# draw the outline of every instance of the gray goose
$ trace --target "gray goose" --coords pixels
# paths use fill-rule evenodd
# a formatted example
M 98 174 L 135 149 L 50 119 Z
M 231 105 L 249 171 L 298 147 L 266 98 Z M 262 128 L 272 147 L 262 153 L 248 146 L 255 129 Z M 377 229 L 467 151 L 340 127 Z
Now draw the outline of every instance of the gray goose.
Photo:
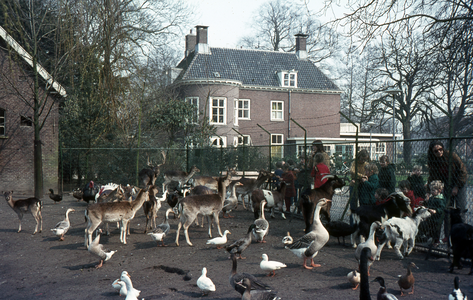
M 101 259 L 99 264 L 94 267 L 97 268 L 97 269 L 101 267 L 102 267 L 103 263 L 104 262 L 108 261 L 117 251 L 118 250 L 113 251 L 109 251 L 105 250 L 102 244 L 99 244 L 100 240 L 100 235 L 103 231 L 99 230 L 99 235 L 98 233 L 95 239 L 94 239 L 88 247 L 88 251 L 93 254 L 97 256 Z
M 65 219 L 64 220 L 57 223 L 53 229 L 51 229 L 57 236 L 61 236 L 59 240 L 62 241 L 64 240 L 64 236 L 70 228 L 71 227 L 70 222 L 68 215 L 71 212 L 75 211 L 74 209 L 70 208 L 66 211 L 65 215 Z
M 231 273 L 229 279 L 231 285 L 235 290 L 241 294 L 245 293 L 245 287 L 242 285 L 238 283 L 242 281 L 242 280 L 246 278 L 250 280 L 251 282 L 251 289 L 264 290 L 270 290 L 270 287 L 260 281 L 254 276 L 250 274 L 246 273 L 237 273 L 237 260 L 236 255 L 232 253 L 231 255 L 232 263 L 232 268 Z
M 247 278 L 245 278 L 238 282 L 239 286 L 240 285 L 245 289 L 241 299 L 244 300 L 277 300 L 281 299 L 281 298 L 277 296 L 277 292 L 275 291 L 261 290 L 251 290 L 252 285 L 250 280 Z
M 237 258 L 243 259 L 247 259 L 243 257 L 242 258 L 241 253 L 251 244 L 252 238 L 252 233 L 253 229 L 257 226 L 255 224 L 251 224 L 249 228 L 246 236 L 236 241 L 230 245 L 227 246 L 226 249 L 229 253 L 234 254 L 240 256 Z
M 267 242 L 263 240 L 268 233 L 269 229 L 269 223 L 265 218 L 264 211 L 264 207 L 267 202 L 266 200 L 262 200 L 260 206 L 260 218 L 259 218 L 254 221 L 254 225 L 257 226 L 253 229 L 253 233 L 255 237 L 257 242 L 263 243 Z
M 170 229 L 170 225 L 168 221 L 168 216 L 170 212 L 173 212 L 172 208 L 168 208 L 165 214 L 165 218 L 164 222 L 159 225 L 157 225 L 155 229 L 151 232 L 147 233 L 153 238 L 153 240 L 157 242 L 157 246 L 159 246 L 159 242 L 161 242 L 161 246 L 166 246 L 163 240 L 166 235 L 169 231 Z

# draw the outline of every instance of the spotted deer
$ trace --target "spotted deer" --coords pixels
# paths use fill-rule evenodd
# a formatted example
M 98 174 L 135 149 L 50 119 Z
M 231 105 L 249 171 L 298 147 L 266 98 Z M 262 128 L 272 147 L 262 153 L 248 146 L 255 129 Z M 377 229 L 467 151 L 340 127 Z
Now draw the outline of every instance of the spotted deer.
M 192 178 L 195 174 L 196 173 L 201 171 L 194 165 L 191 169 L 190 172 L 179 171 L 173 170 L 166 171 L 164 174 L 163 191 L 165 191 L 167 187 L 167 185 L 173 181 L 177 181 L 179 184 L 179 188 L 181 188 L 183 184 L 187 183 L 191 177 Z
M 154 185 L 156 180 L 160 173 L 160 168 L 165 164 L 166 158 L 166 153 L 162 150 L 163 161 L 161 164 L 153 166 L 154 165 L 149 159 L 149 155 L 147 161 L 147 166 L 150 168 L 145 168 L 140 171 L 138 175 L 141 184 L 142 182 L 145 188 L 148 185 Z
M 41 213 L 42 207 L 42 202 L 37 198 L 29 198 L 25 199 L 13 200 L 12 193 L 13 195 L 13 191 L 2 192 L 8 204 L 15 212 L 18 216 L 19 220 L 19 227 L 18 232 L 21 232 L 21 222 L 24 214 L 30 213 L 34 218 L 36 222 L 36 226 L 33 234 L 36 234 L 38 231 L 38 226 L 40 227 L 39 232 L 42 232 L 42 217 Z

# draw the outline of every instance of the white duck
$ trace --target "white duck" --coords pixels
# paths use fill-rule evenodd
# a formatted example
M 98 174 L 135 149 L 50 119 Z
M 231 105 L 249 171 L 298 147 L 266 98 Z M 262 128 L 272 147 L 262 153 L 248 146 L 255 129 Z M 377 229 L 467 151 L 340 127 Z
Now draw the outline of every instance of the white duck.
M 350 282 L 353 287 L 352 289 L 355 290 L 357 289 L 360 283 L 361 279 L 360 273 L 356 270 L 354 270 L 347 274 L 347 278 L 349 282 Z
M 99 264 L 94 267 L 98 268 L 102 267 L 103 263 L 104 262 L 108 261 L 117 251 L 118 250 L 112 251 L 105 251 L 103 245 L 99 244 L 100 240 L 100 236 L 101 230 L 99 230 L 99 234 L 97 234 L 97 236 L 88 247 L 88 251 L 93 254 L 99 256 L 101 260 Z
M 223 248 L 223 245 L 227 243 L 227 234 L 232 234 L 227 230 L 225 230 L 223 234 L 223 236 L 214 238 L 207 241 L 206 244 L 211 245 L 217 245 L 217 249 L 219 249 Z
M 207 272 L 207 269 L 204 267 L 202 270 L 202 275 L 198 278 L 197 282 L 197 286 L 202 290 L 202 295 L 206 295 L 210 292 L 212 292 L 216 291 L 216 288 L 214 284 L 211 279 L 206 276 Z
M 127 295 L 127 291 L 125 282 L 120 280 L 121 279 L 117 279 L 112 283 L 112 287 L 119 291 L 119 295 L 121 296 L 125 296 Z
M 168 208 L 165 214 L 165 218 L 164 222 L 159 225 L 156 226 L 156 227 L 153 231 L 148 233 L 153 239 L 153 240 L 157 242 L 157 246 L 160 246 L 158 242 L 161 242 L 161 246 L 166 246 L 163 240 L 166 235 L 169 231 L 170 230 L 170 226 L 168 220 L 168 216 L 170 212 L 173 212 L 172 208 Z
M 275 277 L 275 270 L 279 270 L 279 269 L 287 267 L 287 265 L 283 263 L 276 261 L 269 261 L 268 258 L 267 254 L 262 254 L 262 260 L 260 263 L 260 268 L 264 271 L 270 271 L 270 272 L 267 276 Z M 271 274 L 272 272 L 272 276 Z
M 269 223 L 265 218 L 264 211 L 264 207 L 268 201 L 264 200 L 262 200 L 260 206 L 260 218 L 254 221 L 255 226 L 257 226 L 253 229 L 253 233 L 255 237 L 257 242 L 263 243 L 267 242 L 263 240 L 268 233 L 269 229 Z
M 71 212 L 75 211 L 74 209 L 70 208 L 66 211 L 65 215 L 65 219 L 64 220 L 57 223 L 53 229 L 51 229 L 57 236 L 61 236 L 59 240 L 62 241 L 64 240 L 64 236 L 70 228 L 71 227 L 70 222 L 68 215 Z
M 232 191 L 230 196 L 224 201 L 224 205 L 222 209 L 223 214 L 223 218 L 234 218 L 229 213 L 233 210 L 238 206 L 238 199 L 236 195 L 236 187 L 238 186 L 242 186 L 243 184 L 239 182 L 232 182 L 230 186 L 231 190 Z M 224 215 L 227 214 L 227 216 Z
M 142 292 L 134 288 L 132 283 L 130 275 L 126 272 L 128 271 L 123 271 L 120 277 L 120 280 L 124 282 L 125 282 L 127 293 L 125 300 L 138 300 L 137 296 L 138 297 L 140 294 Z
M 377 246 L 375 242 L 375 237 L 376 229 L 380 228 L 382 226 L 381 222 L 377 221 L 376 221 L 371 224 L 371 225 L 368 239 L 364 242 L 359 244 L 355 252 L 355 257 L 358 263 L 360 263 L 361 251 L 362 253 L 363 248 L 368 248 L 370 249 L 372 254 L 377 252 Z M 369 275 L 369 271 L 370 267 L 374 261 L 373 255 L 368 261 L 368 277 Z
M 287 246 L 284 247 L 289 250 L 297 256 L 303 259 L 303 267 L 307 269 L 311 269 L 314 267 L 320 267 L 320 264 L 314 264 L 313 258 L 317 255 L 319 250 L 326 244 L 329 239 L 329 234 L 319 219 L 321 208 L 331 201 L 331 200 L 324 198 L 319 200 L 316 206 L 313 218 L 313 222 L 311 226 L 311 231 L 300 238 L 294 242 L 292 238 L 289 234 L 283 239 L 283 243 Z M 311 259 L 311 267 L 307 266 L 306 263 L 307 259 Z

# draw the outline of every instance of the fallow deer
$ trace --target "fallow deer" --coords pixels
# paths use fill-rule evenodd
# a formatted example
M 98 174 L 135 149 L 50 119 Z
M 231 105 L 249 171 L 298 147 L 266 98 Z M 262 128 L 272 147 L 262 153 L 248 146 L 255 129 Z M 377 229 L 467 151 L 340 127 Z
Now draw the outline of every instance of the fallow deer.
M 139 208 L 141 208 L 144 202 L 148 199 L 149 193 L 147 188 L 141 190 L 135 200 L 131 202 L 125 201 L 119 202 L 97 203 L 89 205 L 85 211 L 85 216 L 88 223 L 85 232 L 85 246 L 88 247 L 92 240 L 92 232 L 103 222 L 120 222 L 120 242 L 126 245 L 126 235 L 128 223 L 135 215 Z
M 236 187 L 236 191 L 237 197 L 241 195 L 243 207 L 246 209 L 244 198 L 247 194 L 250 202 L 251 202 L 251 193 L 256 189 L 260 187 L 264 182 L 273 177 L 274 174 L 270 172 L 263 170 L 261 170 L 259 174 L 257 179 L 243 178 L 237 181 L 241 183 L 244 185 Z
M 227 179 L 220 178 L 218 182 L 218 194 L 195 195 L 186 197 L 177 204 L 180 220 L 176 234 L 176 245 L 179 246 L 179 235 L 181 227 L 184 227 L 184 232 L 188 246 L 193 246 L 189 238 L 188 231 L 189 226 L 194 222 L 198 214 L 209 216 L 212 216 L 217 226 L 219 234 L 222 235 L 219 223 L 219 213 L 223 207 L 226 191 L 226 186 L 228 186 L 231 180 L 228 176 Z M 212 238 L 211 228 L 211 224 L 209 221 L 209 237 Z
M 196 172 L 200 172 L 200 171 L 195 165 L 191 168 L 190 172 L 179 171 L 173 170 L 166 171 L 164 174 L 163 191 L 165 191 L 167 187 L 167 185 L 173 181 L 177 181 L 179 183 L 178 187 L 181 188 L 183 184 L 187 183 L 192 176 L 194 176 Z
M 161 207 L 161 202 L 167 201 L 167 189 L 164 193 L 161 198 L 157 198 L 158 189 L 154 184 L 149 187 L 149 200 L 144 202 L 143 206 L 143 210 L 146 217 L 146 222 L 145 229 L 144 233 L 147 233 L 148 228 L 153 229 L 156 228 L 156 219 L 158 211 Z M 151 225 L 148 227 L 148 222 Z
M 195 187 L 200 186 L 204 186 L 214 191 L 217 193 L 218 186 L 217 182 L 218 182 L 219 177 L 205 176 L 195 176 L 192 178 L 193 182 L 193 186 Z M 236 174 L 235 170 L 233 169 L 228 168 L 226 173 L 225 176 L 229 176 L 231 177 Z
M 33 198 L 21 199 L 14 201 L 12 195 L 14 191 L 2 192 L 8 204 L 15 212 L 18 216 L 19 220 L 19 227 L 18 232 L 21 232 L 21 223 L 24 213 L 30 213 L 35 218 L 36 224 L 35 231 L 32 233 L 35 234 L 38 232 L 38 226 L 40 226 L 39 232 L 42 232 L 42 217 L 41 213 L 42 207 L 42 202 L 37 198 Z
M 161 164 L 154 166 L 153 167 L 153 163 L 149 161 L 149 157 L 148 155 L 147 166 L 150 168 L 145 168 L 140 171 L 138 175 L 139 177 L 140 182 L 144 184 L 144 188 L 148 185 L 154 185 L 156 180 L 160 173 L 160 169 L 165 163 L 166 159 L 166 155 L 164 151 L 162 151 L 163 161 Z

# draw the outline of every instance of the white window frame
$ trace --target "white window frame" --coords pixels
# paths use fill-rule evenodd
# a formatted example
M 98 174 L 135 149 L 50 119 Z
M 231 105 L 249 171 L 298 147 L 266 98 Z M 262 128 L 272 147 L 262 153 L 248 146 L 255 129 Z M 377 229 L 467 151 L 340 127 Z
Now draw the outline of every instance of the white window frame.
M 251 118 L 250 111 L 251 113 L 251 103 L 250 99 L 238 99 L 237 108 L 238 113 L 237 115 L 239 120 L 250 120 Z M 241 102 L 244 106 L 244 103 L 248 103 L 248 107 L 246 108 L 239 107 Z M 241 111 L 243 116 L 244 112 L 247 112 L 247 117 L 244 116 L 240 117 L 240 113 Z
M 195 116 L 194 114 L 195 120 L 192 120 L 188 123 L 196 124 L 198 123 L 200 111 L 199 110 L 199 97 L 186 97 L 185 100 L 186 103 L 189 103 L 195 106 Z
M 297 82 L 298 80 L 297 71 L 293 70 L 289 71 L 280 71 L 278 75 L 279 75 L 280 85 L 282 87 L 286 87 L 297 88 L 298 86 Z
M 284 121 L 284 101 L 280 101 L 274 100 L 275 101 L 271 101 L 270 106 L 271 117 L 271 121 Z M 281 110 L 277 109 L 278 110 L 273 110 L 273 104 L 278 104 L 280 103 L 281 105 Z M 274 114 L 276 114 L 279 113 L 281 114 L 281 118 L 279 118 Z
M 251 144 L 251 139 L 250 135 L 243 135 L 243 137 L 239 135 L 234 137 L 234 145 L 237 146 L 250 146 Z M 246 144 L 244 140 L 244 139 L 246 139 Z
M 284 156 L 284 146 L 283 148 L 284 142 L 284 135 L 282 134 L 271 134 L 271 155 L 272 157 L 276 157 L 283 158 Z M 277 139 L 276 140 L 276 141 L 273 140 Z
M 375 149 L 376 153 L 386 153 L 386 143 L 384 142 L 377 142 L 375 145 Z
M 213 147 L 227 147 L 227 137 L 211 136 L 210 139 L 210 145 Z M 215 142 L 218 141 L 216 146 L 215 144 L 214 146 L 214 142 Z M 221 144 L 222 143 L 224 144 Z
M 209 100 L 210 103 L 209 108 L 209 118 L 210 124 L 217 125 L 226 125 L 227 123 L 227 98 L 225 97 L 210 97 Z M 216 116 L 214 114 L 213 109 L 214 111 L 214 106 L 213 104 L 214 100 L 215 100 L 219 101 L 217 108 L 218 110 L 222 110 L 222 113 L 218 112 Z M 222 122 L 219 122 L 218 120 L 221 115 L 222 117 Z M 222 99 L 223 101 L 223 106 L 220 106 L 220 102 Z M 217 122 L 214 122 L 214 117 L 218 118 L 217 119 Z

